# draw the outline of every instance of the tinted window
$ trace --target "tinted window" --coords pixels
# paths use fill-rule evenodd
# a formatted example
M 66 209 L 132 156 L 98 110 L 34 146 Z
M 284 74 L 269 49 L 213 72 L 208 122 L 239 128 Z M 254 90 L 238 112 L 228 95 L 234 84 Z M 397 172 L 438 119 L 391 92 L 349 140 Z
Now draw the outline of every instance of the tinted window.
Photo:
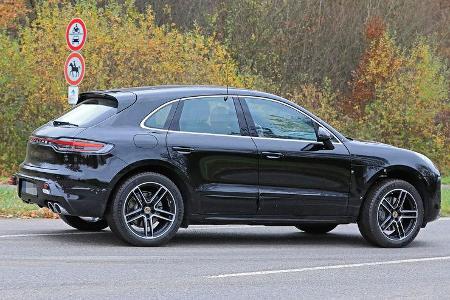
M 117 101 L 109 99 L 100 99 L 89 99 L 76 106 L 71 110 L 62 116 L 55 121 L 71 123 L 80 127 L 89 126 L 95 125 L 111 116 L 117 112 Z
M 240 135 L 240 129 L 236 112 L 233 100 L 229 98 L 226 101 L 224 97 L 215 97 L 213 98 L 201 98 L 186 100 L 185 99 L 179 122 L 179 127 L 180 131 L 190 132 L 207 133 L 231 135 Z
M 317 141 L 315 128 L 315 124 L 313 120 L 294 109 L 278 102 L 260 99 L 250 98 L 246 98 L 245 100 L 248 106 L 255 125 L 258 136 L 262 137 L 303 140 Z
M 161 129 L 165 128 L 165 125 L 170 112 L 170 111 L 175 103 L 171 103 L 173 104 L 166 105 L 159 109 L 155 112 L 146 120 L 144 124 L 146 127 L 153 128 Z

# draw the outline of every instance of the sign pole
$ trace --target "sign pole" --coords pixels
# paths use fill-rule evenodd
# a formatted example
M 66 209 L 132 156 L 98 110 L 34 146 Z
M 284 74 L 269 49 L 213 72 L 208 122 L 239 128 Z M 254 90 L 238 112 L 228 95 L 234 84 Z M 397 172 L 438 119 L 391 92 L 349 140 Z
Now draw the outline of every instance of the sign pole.
M 79 90 L 78 86 L 84 78 L 85 70 L 85 61 L 83 56 L 79 52 L 84 46 L 87 36 L 87 29 L 85 24 L 81 18 L 74 18 L 69 23 L 66 29 L 65 37 L 68 48 L 72 51 L 69 55 L 64 65 L 64 75 L 66 80 L 69 85 L 68 90 L 68 103 L 75 106 L 78 102 L 78 98 Z

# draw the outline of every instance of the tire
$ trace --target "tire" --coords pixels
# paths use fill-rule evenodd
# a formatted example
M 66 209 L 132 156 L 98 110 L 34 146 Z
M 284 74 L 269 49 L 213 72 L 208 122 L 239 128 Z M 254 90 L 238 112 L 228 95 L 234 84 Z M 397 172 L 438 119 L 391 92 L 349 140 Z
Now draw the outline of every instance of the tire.
M 404 247 L 412 242 L 419 232 L 423 222 L 424 211 L 422 198 L 416 189 L 409 183 L 405 181 L 396 179 L 388 179 L 378 183 L 369 191 L 361 209 L 358 224 L 359 229 L 363 237 L 370 243 L 379 247 L 394 248 Z
M 301 224 L 294 227 L 306 233 L 311 234 L 325 234 L 331 231 L 338 226 L 336 225 L 338 224 Z
M 119 238 L 128 243 L 137 246 L 159 246 L 165 244 L 175 235 L 179 228 L 183 219 L 184 209 L 183 200 L 180 192 L 176 185 L 168 178 L 160 174 L 151 172 L 145 172 L 133 176 L 120 185 L 111 202 L 108 208 L 107 219 L 111 229 Z
M 81 231 L 100 231 L 108 227 L 108 223 L 103 219 L 101 219 L 89 221 L 76 216 L 63 215 L 59 215 L 59 216 L 66 224 Z

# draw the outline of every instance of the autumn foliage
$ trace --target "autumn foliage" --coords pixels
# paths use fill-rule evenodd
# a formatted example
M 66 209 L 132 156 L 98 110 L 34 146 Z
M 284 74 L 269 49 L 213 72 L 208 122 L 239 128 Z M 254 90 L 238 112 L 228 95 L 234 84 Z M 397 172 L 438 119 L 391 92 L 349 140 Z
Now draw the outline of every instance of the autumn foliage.
M 0 28 L 12 29 L 13 30 L 17 29 L 18 20 L 22 18 L 27 14 L 28 10 L 24 0 L 0 0 Z
M 86 60 L 86 69 L 85 78 L 80 87 L 81 91 L 137 86 L 168 84 L 207 84 L 226 85 L 226 81 L 233 86 L 248 86 L 252 84 L 252 77 L 239 75 L 236 64 L 230 59 L 226 49 L 221 45 L 195 31 L 183 33 L 172 27 L 155 25 L 153 13 L 149 8 L 144 14 L 137 11 L 130 0 L 122 5 L 112 1 L 104 8 L 97 7 L 96 1 L 82 1 L 74 5 L 67 1 L 62 9 L 61 3 L 55 3 L 44 1 L 36 11 L 37 16 L 30 24 L 19 31 L 19 38 L 10 37 L 4 32 L 0 31 L 0 134 L 0 173 L 8 173 L 15 169 L 24 157 L 27 138 L 32 130 L 59 115 L 69 108 L 67 101 L 67 86 L 63 74 L 63 66 L 69 52 L 65 42 L 65 28 L 72 16 L 77 15 L 85 21 L 88 29 L 88 38 L 82 53 Z
M 375 98 L 376 88 L 381 84 L 390 80 L 398 71 L 402 64 L 402 58 L 400 52 L 391 36 L 387 33 L 386 28 L 381 19 L 377 17 L 370 20 L 366 27 L 366 35 L 369 45 L 362 57 L 357 68 L 353 73 L 353 77 L 350 83 L 351 93 L 347 98 L 345 102 L 345 112 L 356 118 L 362 118 L 365 113 L 365 108 L 368 103 Z
M 64 40 L 65 28 L 73 15 L 83 18 L 88 27 L 88 38 L 82 53 L 86 60 L 86 75 L 80 87 L 81 91 L 161 84 L 213 84 L 255 88 L 277 93 L 306 107 L 347 135 L 357 138 L 376 140 L 415 150 L 429 156 L 443 172 L 450 172 L 450 133 L 449 68 L 446 60 L 442 58 L 444 42 L 437 45 L 432 37 L 418 36 L 413 40 L 403 37 L 400 44 L 395 27 L 380 16 L 364 19 L 365 25 L 354 28 L 352 24 L 360 24 L 356 15 L 349 17 L 349 8 L 356 12 L 364 10 L 364 1 L 344 4 L 335 1 L 324 2 L 324 10 L 316 10 L 319 1 L 224 1 L 200 22 L 190 27 L 188 15 L 201 12 L 204 2 L 178 1 L 177 7 L 163 6 L 161 15 L 156 14 L 160 1 L 152 1 L 156 11 L 145 1 L 122 0 L 96 1 L 92 0 L 72 1 L 31 1 L 36 7 L 27 6 L 28 1 L 14 0 L 0 0 L 0 137 L 0 174 L 9 174 L 15 170 L 24 157 L 27 138 L 32 130 L 67 110 L 67 86 L 63 74 L 63 65 L 69 52 Z M 193 5 L 199 6 L 185 14 L 173 12 Z M 363 43 L 350 34 L 349 28 L 359 34 Z M 332 13 L 338 14 L 340 23 L 326 15 Z M 425 6 L 419 0 L 414 5 Z
M 436 54 L 436 48 L 424 38 L 419 38 L 410 48 L 402 49 L 396 44 L 395 39 L 388 31 L 379 18 L 375 18 L 367 24 L 366 32 L 368 43 L 368 47 L 362 57 L 349 85 L 351 89 L 350 94 L 344 98 L 343 114 L 352 118 L 346 128 L 352 135 L 367 139 L 371 139 L 411 149 L 427 155 L 446 171 L 450 166 L 450 137 L 448 129 L 448 119 L 443 118 L 443 112 L 448 112 L 450 108 L 448 88 L 448 70 L 443 59 Z

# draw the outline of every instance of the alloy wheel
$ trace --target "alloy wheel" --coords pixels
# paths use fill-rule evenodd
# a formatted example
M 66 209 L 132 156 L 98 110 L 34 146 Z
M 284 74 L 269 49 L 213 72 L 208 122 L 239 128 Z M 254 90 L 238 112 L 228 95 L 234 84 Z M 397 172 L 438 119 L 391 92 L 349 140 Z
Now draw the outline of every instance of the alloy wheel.
M 414 229 L 417 223 L 418 213 L 417 203 L 414 197 L 407 191 L 403 189 L 395 189 L 390 191 L 383 197 L 378 206 L 377 214 L 378 226 L 382 233 L 389 239 L 399 241 L 405 239 Z
M 128 194 L 123 206 L 123 217 L 127 227 L 133 234 L 141 238 L 148 239 L 154 239 L 163 236 L 172 226 L 176 218 L 176 204 L 173 196 L 167 188 L 161 184 L 154 182 L 145 182 L 137 186 Z

